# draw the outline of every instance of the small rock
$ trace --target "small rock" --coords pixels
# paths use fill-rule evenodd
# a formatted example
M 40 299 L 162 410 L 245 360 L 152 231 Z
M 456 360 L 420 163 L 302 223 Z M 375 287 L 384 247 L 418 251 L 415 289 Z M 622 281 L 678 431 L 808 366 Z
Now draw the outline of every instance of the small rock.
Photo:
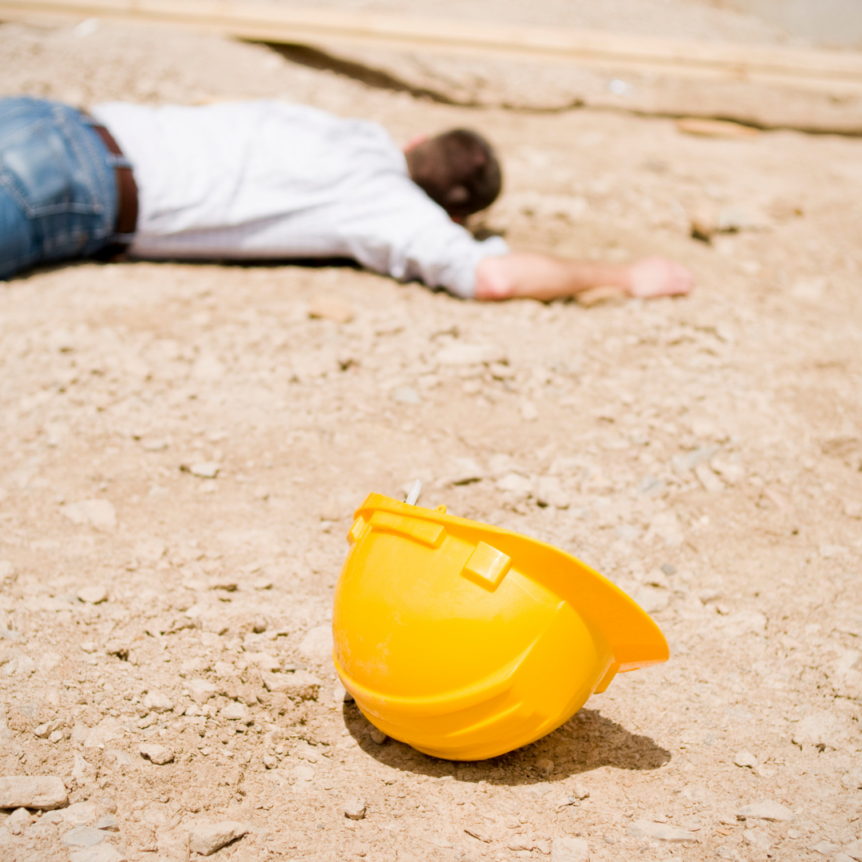
M 332 694 L 333 701 L 336 705 L 344 703 L 350 703 L 354 701 L 353 697 L 345 688 L 339 679 L 336 683 L 333 689 Z
M 65 806 L 68 800 L 68 796 L 64 783 L 59 777 L 47 776 L 10 776 L 0 778 L 0 809 L 15 809 L 22 807 L 30 809 L 51 810 Z
M 517 497 L 524 498 L 528 497 L 533 491 L 533 484 L 531 479 L 516 472 L 508 472 L 495 482 L 498 490 L 511 493 Z
M 261 677 L 264 684 L 268 691 L 275 693 L 285 693 L 288 697 L 300 700 L 316 700 L 319 694 L 321 682 L 317 677 L 306 671 L 299 670 L 293 673 L 277 674 L 262 672 Z
M 104 841 L 106 836 L 104 832 L 89 826 L 79 826 L 64 835 L 61 840 L 64 845 L 68 847 L 92 847 Z
M 62 812 L 65 822 L 69 825 L 74 827 L 94 824 L 93 823 L 98 816 L 98 808 L 94 803 L 84 802 L 79 802 L 71 805 Z
M 536 764 L 540 771 L 547 775 L 549 775 L 553 772 L 555 765 L 554 761 L 549 759 L 541 759 Z
M 358 821 L 364 819 L 366 815 L 367 806 L 364 800 L 355 798 L 351 798 L 344 801 L 344 816 L 349 819 Z
M 299 646 L 299 653 L 307 658 L 322 664 L 331 665 L 332 661 L 333 639 L 331 625 L 313 627 L 305 636 Z
M 742 767 L 755 768 L 758 762 L 756 757 L 748 751 L 743 751 L 736 754 L 734 760 L 735 765 Z
M 21 835 L 31 823 L 31 817 L 28 811 L 24 808 L 17 808 L 6 820 L 5 825 L 13 835 Z
M 34 733 L 38 738 L 45 739 L 49 737 L 62 726 L 62 719 L 56 719 L 40 725 L 35 728 Z
M 355 314 L 351 306 L 338 300 L 324 297 L 316 300 L 309 306 L 308 313 L 309 318 L 314 319 L 326 319 L 331 320 L 337 323 L 344 324 L 351 322 L 354 318 Z
M 143 700 L 143 706 L 150 711 L 158 713 L 163 713 L 173 709 L 173 702 L 168 696 L 161 692 L 157 691 L 149 691 L 145 696 Z
M 198 462 L 188 466 L 188 472 L 197 477 L 208 479 L 215 479 L 220 471 L 220 464 L 216 462 Z
M 631 837 L 640 838 L 648 838 L 654 840 L 675 843 L 696 842 L 696 837 L 690 831 L 676 828 L 670 825 L 646 820 L 638 820 L 627 826 L 627 832 Z
M 668 606 L 671 596 L 667 590 L 649 586 L 642 586 L 633 597 L 643 610 L 649 614 L 661 612 Z
M 741 808 L 737 813 L 737 817 L 742 820 L 749 819 L 757 819 L 780 822 L 788 822 L 794 820 L 794 815 L 791 809 L 773 800 L 763 800 L 763 801 Z
M 491 843 L 493 839 L 485 832 L 475 827 L 466 827 L 464 830 L 466 834 L 484 843 Z
M 369 734 L 371 738 L 376 744 L 381 745 L 388 739 L 388 736 L 382 731 L 375 727 L 372 727 Z
M 756 828 L 746 829 L 743 835 L 743 839 L 745 843 L 758 849 L 764 852 L 769 851 L 772 847 L 773 842 L 769 834 L 762 829 L 755 827 Z
M 531 402 L 524 402 L 521 406 L 520 410 L 521 416 L 525 421 L 534 421 L 538 419 L 539 413 L 535 405 Z
M 132 765 L 132 760 L 130 755 L 125 751 L 118 749 L 106 749 L 104 755 L 104 757 L 107 762 L 115 762 L 118 766 L 127 767 Z
M 249 712 L 247 707 L 243 704 L 239 702 L 232 702 L 222 709 L 220 714 L 222 718 L 232 721 L 246 721 L 249 717 Z
M 188 684 L 189 695 L 192 701 L 200 705 L 204 704 L 216 694 L 218 688 L 215 684 L 205 680 L 199 679 L 193 679 Z
M 570 795 L 578 800 L 583 800 L 590 797 L 590 790 L 581 784 L 574 784 L 570 790 Z
M 422 399 L 418 391 L 412 387 L 406 386 L 402 386 L 392 390 L 391 397 L 394 402 L 402 404 L 415 405 L 422 403 Z
M 248 828 L 241 823 L 228 821 L 211 824 L 202 824 L 193 828 L 189 836 L 189 850 L 204 856 L 209 856 L 231 842 L 247 834 Z
M 708 492 L 713 493 L 719 492 L 724 489 L 724 484 L 708 465 L 704 463 L 700 463 L 694 469 L 695 474 L 704 489 Z
M 106 814 L 100 818 L 93 824 L 95 828 L 103 831 L 115 833 L 119 831 L 119 824 L 116 817 L 112 814 Z
M 580 838 L 570 837 L 553 838 L 551 849 L 551 862 L 589 862 L 590 858 L 589 846 L 586 840 Z
M 126 862 L 127 858 L 119 849 L 107 843 L 103 843 L 90 848 L 80 849 L 70 851 L 70 862 Z
M 792 733 L 792 741 L 798 745 L 821 745 L 836 749 L 840 748 L 852 733 L 850 722 L 840 716 L 828 711 L 823 710 L 812 713 L 800 721 Z
M 92 604 L 98 604 L 104 602 L 108 599 L 108 592 L 106 588 L 102 586 L 90 586 L 79 589 L 77 596 L 82 602 Z
M 278 765 L 278 760 L 274 755 L 270 754 L 266 754 L 263 758 L 263 762 L 266 769 L 275 769 Z
M 88 749 L 103 748 L 109 742 L 116 739 L 121 739 L 124 735 L 124 731 L 122 726 L 116 719 L 111 716 L 107 716 L 94 727 L 88 731 L 83 743 L 84 747 Z
M 117 523 L 115 507 L 108 501 L 103 499 L 90 499 L 68 505 L 62 506 L 60 510 L 62 514 L 76 525 L 89 525 L 99 530 L 106 530 L 115 528 Z
M 166 747 L 156 743 L 144 743 L 139 748 L 141 756 L 158 765 L 163 765 L 171 762 L 174 758 L 174 753 Z

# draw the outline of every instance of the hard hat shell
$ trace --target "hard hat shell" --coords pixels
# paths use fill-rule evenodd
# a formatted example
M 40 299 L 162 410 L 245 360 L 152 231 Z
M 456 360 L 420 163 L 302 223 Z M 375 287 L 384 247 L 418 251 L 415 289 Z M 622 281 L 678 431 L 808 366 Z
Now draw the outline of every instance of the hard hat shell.
M 633 600 L 596 571 L 551 545 L 511 531 L 405 503 L 372 493 L 358 510 L 347 540 L 352 543 L 336 588 L 333 617 L 334 657 L 337 673 L 365 716 L 384 733 L 430 755 L 453 760 L 477 760 L 497 756 L 536 740 L 562 725 L 596 692 L 604 691 L 615 675 L 668 660 L 668 644 L 656 624 Z

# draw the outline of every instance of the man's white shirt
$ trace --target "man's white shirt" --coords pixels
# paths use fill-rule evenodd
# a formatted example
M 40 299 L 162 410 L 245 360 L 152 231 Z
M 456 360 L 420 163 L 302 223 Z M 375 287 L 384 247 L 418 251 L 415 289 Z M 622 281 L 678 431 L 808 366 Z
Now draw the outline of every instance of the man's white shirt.
M 508 245 L 498 236 L 479 243 L 411 181 L 404 156 L 381 126 L 368 121 L 339 118 L 315 108 L 276 101 L 254 101 L 198 107 L 169 106 L 153 107 L 107 102 L 91 111 L 111 132 L 132 165 L 139 192 L 138 229 L 129 253 L 140 258 L 275 259 L 348 257 L 373 270 L 404 280 L 415 279 L 464 297 L 474 296 L 476 267 L 482 258 L 509 253 Z

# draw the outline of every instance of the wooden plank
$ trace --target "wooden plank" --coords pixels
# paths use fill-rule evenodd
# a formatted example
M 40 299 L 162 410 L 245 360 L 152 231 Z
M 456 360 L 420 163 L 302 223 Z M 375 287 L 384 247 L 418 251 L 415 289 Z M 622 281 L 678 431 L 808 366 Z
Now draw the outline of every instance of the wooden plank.
M 512 25 L 485 25 L 462 21 L 424 20 L 366 13 L 210 0 L 0 0 L 0 19 L 22 20 L 36 16 L 90 17 L 191 27 L 250 39 L 280 43 L 338 44 L 404 50 L 498 55 L 545 62 L 551 61 L 618 70 L 626 69 L 777 84 L 842 93 L 862 91 L 862 54 L 836 51 L 805 51 L 778 47 L 696 42 L 650 38 L 605 32 L 557 29 Z

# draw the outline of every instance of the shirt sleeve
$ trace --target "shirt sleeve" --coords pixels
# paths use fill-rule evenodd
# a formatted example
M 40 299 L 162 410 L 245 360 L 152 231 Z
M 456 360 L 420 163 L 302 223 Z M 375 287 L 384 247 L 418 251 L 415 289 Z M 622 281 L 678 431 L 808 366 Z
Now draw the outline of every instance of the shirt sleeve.
M 507 255 L 510 251 L 508 244 L 500 236 L 478 241 L 462 226 L 452 221 L 446 212 L 406 178 L 404 187 L 397 193 L 390 187 L 384 197 L 363 195 L 363 200 L 369 202 L 362 213 L 357 213 L 345 240 L 353 257 L 363 266 L 401 280 L 418 279 L 431 288 L 442 288 L 454 295 L 467 299 L 475 297 L 476 269 L 480 261 L 486 257 Z

